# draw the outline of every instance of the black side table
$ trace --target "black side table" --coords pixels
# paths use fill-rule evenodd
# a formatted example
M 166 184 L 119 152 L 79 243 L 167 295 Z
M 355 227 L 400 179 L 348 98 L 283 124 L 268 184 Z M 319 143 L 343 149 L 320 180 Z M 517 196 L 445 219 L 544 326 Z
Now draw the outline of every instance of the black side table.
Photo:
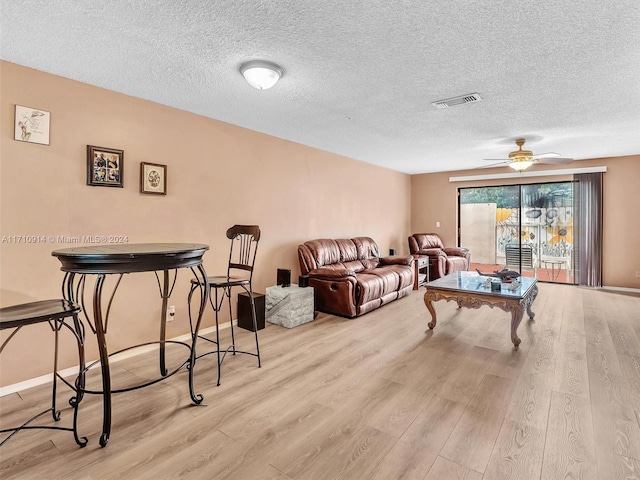
M 249 331 L 254 331 L 251 311 L 251 307 L 249 295 L 245 292 L 238 293 L 237 306 L 237 315 L 238 327 L 242 328 Z M 265 295 L 255 292 L 253 293 L 255 306 L 257 330 L 261 330 L 265 328 Z

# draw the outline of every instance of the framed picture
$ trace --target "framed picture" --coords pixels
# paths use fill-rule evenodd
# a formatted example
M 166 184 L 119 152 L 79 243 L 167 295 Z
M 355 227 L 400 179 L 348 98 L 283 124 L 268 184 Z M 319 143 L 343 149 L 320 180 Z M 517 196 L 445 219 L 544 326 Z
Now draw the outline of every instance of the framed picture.
M 123 188 L 124 160 L 124 151 L 115 149 L 87 145 L 87 185 L 94 186 L 116 187 Z
M 140 177 L 140 192 L 144 194 L 148 194 L 167 195 L 167 166 L 153 163 L 141 162 Z
M 20 141 L 45 145 L 50 145 L 50 112 L 23 106 L 15 105 L 15 128 L 14 139 Z

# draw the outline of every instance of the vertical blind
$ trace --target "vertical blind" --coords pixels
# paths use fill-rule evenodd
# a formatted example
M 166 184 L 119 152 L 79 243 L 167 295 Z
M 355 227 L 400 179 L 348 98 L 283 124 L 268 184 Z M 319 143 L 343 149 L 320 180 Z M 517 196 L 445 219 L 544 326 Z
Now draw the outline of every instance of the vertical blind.
M 574 176 L 577 184 L 575 191 L 576 197 L 574 203 L 576 210 L 575 215 L 577 226 L 577 275 L 579 285 L 598 287 L 602 287 L 602 262 L 603 240 L 603 173 L 592 173 L 578 174 Z

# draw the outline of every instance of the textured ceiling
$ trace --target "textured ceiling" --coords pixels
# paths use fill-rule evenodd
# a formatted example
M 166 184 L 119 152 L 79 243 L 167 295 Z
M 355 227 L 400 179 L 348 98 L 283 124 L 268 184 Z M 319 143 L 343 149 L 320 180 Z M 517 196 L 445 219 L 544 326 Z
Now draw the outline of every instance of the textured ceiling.
M 640 154 L 640 3 L 636 0 L 548 0 L 540 1 L 486 0 L 365 0 L 135 0 L 3 0 L 0 9 L 0 57 L 5 60 L 170 106 L 406 173 L 448 171 L 487 166 L 483 158 L 504 158 L 512 149 L 514 138 L 525 137 L 534 152 L 556 152 L 578 159 Z M 249 87 L 238 71 L 239 64 L 252 59 L 269 59 L 285 68 L 285 76 L 271 90 L 259 91 Z M 430 102 L 475 92 L 482 96 L 482 102 L 436 110 Z

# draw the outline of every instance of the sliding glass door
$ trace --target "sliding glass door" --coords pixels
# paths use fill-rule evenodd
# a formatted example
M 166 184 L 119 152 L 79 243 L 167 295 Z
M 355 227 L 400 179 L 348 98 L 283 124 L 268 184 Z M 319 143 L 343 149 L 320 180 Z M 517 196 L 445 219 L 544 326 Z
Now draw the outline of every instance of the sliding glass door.
M 573 182 L 562 182 L 490 187 L 460 188 L 459 193 L 459 244 L 470 249 L 474 268 L 484 271 L 492 271 L 506 267 L 527 276 L 535 276 L 541 281 L 564 283 L 575 283 L 575 260 L 573 238 Z

